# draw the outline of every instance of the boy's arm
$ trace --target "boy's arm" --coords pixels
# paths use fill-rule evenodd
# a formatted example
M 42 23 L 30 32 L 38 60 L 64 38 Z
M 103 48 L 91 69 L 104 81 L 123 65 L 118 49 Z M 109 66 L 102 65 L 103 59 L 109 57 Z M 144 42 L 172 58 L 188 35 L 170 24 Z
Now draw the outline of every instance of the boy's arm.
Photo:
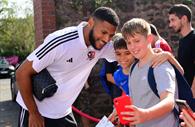
M 147 109 L 145 109 L 139 108 L 133 105 L 129 106 L 126 106 L 126 108 L 132 109 L 135 111 L 127 112 L 123 112 L 121 113 L 128 116 L 122 118 L 129 121 L 133 121 L 129 123 L 132 125 L 134 125 L 146 122 L 147 121 L 161 117 L 166 114 L 172 111 L 174 107 L 174 97 L 173 93 L 167 92 L 168 91 L 164 92 L 160 95 L 160 97 L 161 101 L 157 104 Z
M 193 95 L 194 99 L 195 97 L 195 76 L 194 76 L 191 88 Z
M 148 117 L 147 115 L 148 119 L 146 120 L 151 120 L 162 116 L 172 111 L 174 107 L 174 94 L 170 92 L 166 91 L 164 92 L 160 95 L 160 99 L 161 101 L 157 104 L 147 109 L 148 111 Z
M 117 65 L 117 62 L 113 62 L 109 63 L 107 60 L 105 63 L 105 68 L 107 81 L 112 82 L 110 83 L 115 84 L 115 80 L 114 79 L 113 74 L 116 69 Z
M 115 82 L 112 74 L 111 73 L 107 73 L 106 76 L 107 80 L 112 83 L 115 84 Z
M 152 61 L 152 67 L 154 68 L 159 65 L 163 63 L 168 60 L 171 64 L 172 64 L 179 70 L 182 75 L 184 74 L 184 71 L 182 67 L 172 54 L 170 52 L 162 51 L 164 52 L 157 53 Z

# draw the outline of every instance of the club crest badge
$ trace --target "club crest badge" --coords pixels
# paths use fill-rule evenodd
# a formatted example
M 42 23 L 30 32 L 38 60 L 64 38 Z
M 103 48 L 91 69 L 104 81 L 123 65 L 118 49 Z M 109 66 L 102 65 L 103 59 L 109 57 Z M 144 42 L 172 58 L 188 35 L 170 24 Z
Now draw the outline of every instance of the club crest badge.
M 89 51 L 87 55 L 89 60 L 93 60 L 91 59 L 95 58 L 95 51 Z

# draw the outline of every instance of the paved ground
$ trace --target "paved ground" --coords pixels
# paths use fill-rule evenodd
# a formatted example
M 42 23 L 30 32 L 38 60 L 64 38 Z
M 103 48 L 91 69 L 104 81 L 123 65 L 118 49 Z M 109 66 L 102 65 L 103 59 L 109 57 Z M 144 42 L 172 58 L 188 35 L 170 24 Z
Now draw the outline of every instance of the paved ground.
M 19 107 L 16 102 L 12 102 L 11 99 L 10 84 L 10 80 L 8 79 L 0 79 L 0 127 L 17 127 L 18 114 L 19 108 Z

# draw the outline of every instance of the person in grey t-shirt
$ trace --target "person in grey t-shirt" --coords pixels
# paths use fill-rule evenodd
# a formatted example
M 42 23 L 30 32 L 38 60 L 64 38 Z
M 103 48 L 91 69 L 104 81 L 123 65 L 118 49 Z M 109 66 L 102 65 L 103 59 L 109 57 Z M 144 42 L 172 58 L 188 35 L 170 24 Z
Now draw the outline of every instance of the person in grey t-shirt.
M 133 18 L 125 23 L 122 29 L 122 33 L 127 42 L 127 46 L 132 55 L 139 60 L 133 70 L 129 79 L 130 88 L 132 95 L 133 105 L 128 105 L 125 107 L 131 109 L 134 111 L 126 112 L 122 112 L 122 114 L 125 115 L 122 119 L 130 121 L 128 125 L 134 125 L 137 127 L 164 127 L 165 125 L 169 127 L 178 127 L 179 123 L 176 119 L 172 111 L 174 107 L 175 98 L 177 98 L 177 87 L 175 73 L 173 67 L 167 62 L 164 63 L 154 68 L 154 74 L 157 85 L 158 95 L 159 93 L 160 99 L 155 95 L 149 86 L 147 77 L 149 68 L 152 64 L 151 63 L 153 59 L 156 55 L 153 51 L 151 45 L 152 38 L 149 23 L 144 20 L 139 18 Z

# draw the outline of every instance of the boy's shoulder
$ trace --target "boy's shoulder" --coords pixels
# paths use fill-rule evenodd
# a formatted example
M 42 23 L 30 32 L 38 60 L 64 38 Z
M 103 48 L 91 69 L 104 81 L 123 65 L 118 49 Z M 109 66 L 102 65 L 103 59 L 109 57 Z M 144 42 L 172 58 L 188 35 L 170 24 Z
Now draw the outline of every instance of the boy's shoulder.
M 172 65 L 167 61 L 157 66 L 152 70 L 154 70 L 154 74 L 159 74 L 160 76 L 161 72 L 166 72 L 164 71 L 169 72 L 174 72 L 174 69 Z M 138 66 L 138 61 L 135 62 L 135 64 L 134 62 L 130 68 L 130 76 L 132 72 L 135 68 L 138 68 L 134 66 Z M 150 63 L 146 63 L 148 64 L 144 66 L 145 70 L 149 70 L 151 66 L 151 62 L 148 62 Z
M 124 74 L 123 71 L 122 67 L 120 65 L 119 67 L 114 73 L 114 79 L 123 80 L 127 78 L 128 78 L 129 75 Z
M 122 67 L 120 65 L 118 68 L 114 73 L 114 75 L 121 75 L 122 71 Z
M 169 71 L 174 70 L 174 69 L 171 64 L 167 61 L 159 65 L 154 68 L 154 71 Z

